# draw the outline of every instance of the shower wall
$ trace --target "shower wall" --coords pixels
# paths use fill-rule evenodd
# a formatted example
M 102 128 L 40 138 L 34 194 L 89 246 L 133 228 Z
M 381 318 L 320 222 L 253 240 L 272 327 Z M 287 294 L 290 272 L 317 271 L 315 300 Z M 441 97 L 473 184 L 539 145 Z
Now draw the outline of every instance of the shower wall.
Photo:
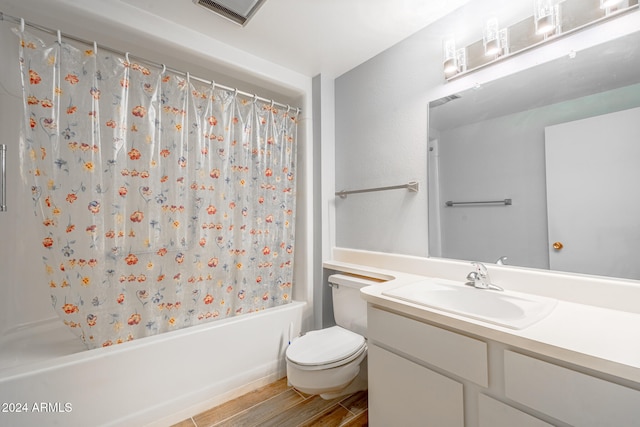
M 17 59 L 17 42 L 8 25 L 1 25 L 0 30 L 0 49 L 3 59 L 0 63 L 0 143 L 7 144 L 7 211 L 0 213 L 0 300 L 3 304 L 0 308 L 0 336 L 7 330 L 22 324 L 40 321 L 56 316 L 50 305 L 42 262 L 31 254 L 39 249 L 33 245 L 38 239 L 32 222 L 33 210 L 29 193 L 25 189 L 21 181 L 19 163 L 19 137 L 22 108 L 20 81 Z

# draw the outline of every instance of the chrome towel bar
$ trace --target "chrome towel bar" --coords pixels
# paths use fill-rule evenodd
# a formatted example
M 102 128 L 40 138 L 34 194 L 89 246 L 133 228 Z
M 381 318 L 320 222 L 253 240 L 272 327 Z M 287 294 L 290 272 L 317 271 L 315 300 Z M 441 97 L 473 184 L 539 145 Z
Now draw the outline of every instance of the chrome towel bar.
M 380 191 L 399 189 L 408 189 L 409 192 L 419 192 L 419 183 L 416 181 L 412 181 L 406 184 L 384 187 L 371 188 L 356 190 L 350 190 L 348 191 L 344 190 L 334 193 L 338 196 L 343 199 L 347 198 L 347 195 L 360 193 Z
M 7 210 L 6 201 L 6 154 L 7 148 L 6 144 L 0 144 L 0 181 L 1 179 L 0 188 L 0 212 L 4 212 Z
M 450 207 L 457 205 L 468 205 L 473 204 L 477 205 L 482 204 L 495 204 L 512 205 L 512 199 L 508 198 L 503 200 L 489 201 L 479 201 L 461 202 L 457 202 L 449 201 L 445 202 L 445 206 Z

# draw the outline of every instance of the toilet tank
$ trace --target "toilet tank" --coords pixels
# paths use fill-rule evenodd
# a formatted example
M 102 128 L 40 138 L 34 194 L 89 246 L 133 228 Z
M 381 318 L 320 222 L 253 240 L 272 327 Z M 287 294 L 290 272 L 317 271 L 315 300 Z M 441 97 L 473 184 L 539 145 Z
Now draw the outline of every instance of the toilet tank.
M 360 288 L 367 286 L 374 285 L 381 282 L 379 280 L 352 275 L 342 274 L 334 274 L 327 279 L 332 288 L 332 297 L 333 303 L 334 319 L 337 325 L 366 337 L 367 335 L 367 304 L 360 294 Z

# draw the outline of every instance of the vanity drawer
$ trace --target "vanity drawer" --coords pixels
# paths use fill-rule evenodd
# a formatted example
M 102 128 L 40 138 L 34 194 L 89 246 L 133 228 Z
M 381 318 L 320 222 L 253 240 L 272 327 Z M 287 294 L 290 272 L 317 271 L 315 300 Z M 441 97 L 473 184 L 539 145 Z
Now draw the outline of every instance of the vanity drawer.
M 569 424 L 578 426 L 637 426 L 640 418 L 640 392 L 630 388 L 517 353 L 504 350 L 505 389 L 506 397 Z
M 522 427 L 553 427 L 552 425 L 545 422 L 483 394 L 480 394 L 478 402 L 479 408 L 479 427 L 511 427 L 515 426 Z
M 485 342 L 462 335 L 421 322 L 369 306 L 368 313 L 368 336 L 370 340 L 377 342 L 392 350 L 396 350 L 484 387 L 488 387 L 488 375 L 487 346 Z

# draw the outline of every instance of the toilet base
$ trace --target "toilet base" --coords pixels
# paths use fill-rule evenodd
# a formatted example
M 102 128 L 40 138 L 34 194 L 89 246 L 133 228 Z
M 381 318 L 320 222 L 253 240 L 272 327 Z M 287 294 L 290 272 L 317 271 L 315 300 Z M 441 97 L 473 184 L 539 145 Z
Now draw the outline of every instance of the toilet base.
M 287 369 L 288 383 L 299 391 L 311 395 L 319 395 L 324 398 L 329 399 L 362 390 L 367 389 L 367 361 L 366 352 L 363 352 L 359 358 L 343 366 L 324 370 L 301 370 L 297 368 L 291 363 L 287 362 Z
M 360 370 L 357 376 L 345 387 L 339 390 L 328 392 L 318 394 L 323 400 L 329 400 L 340 397 L 349 395 L 359 391 L 366 390 L 368 389 L 368 376 L 367 359 L 366 357 L 360 365 Z

